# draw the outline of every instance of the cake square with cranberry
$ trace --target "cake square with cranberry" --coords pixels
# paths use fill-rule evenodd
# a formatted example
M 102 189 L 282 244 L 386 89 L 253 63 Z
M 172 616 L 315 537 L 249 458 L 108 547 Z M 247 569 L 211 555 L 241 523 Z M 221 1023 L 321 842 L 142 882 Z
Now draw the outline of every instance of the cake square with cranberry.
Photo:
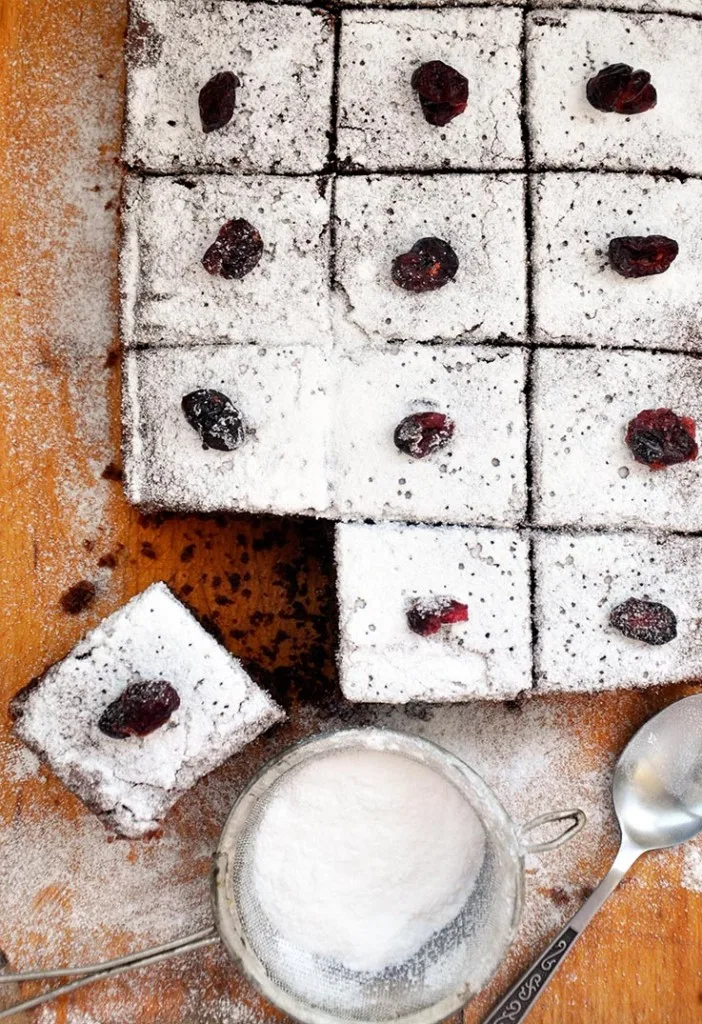
M 702 306 L 697 298 L 702 290 L 702 236 L 697 226 L 702 214 L 702 181 L 605 174 L 597 175 L 579 173 L 538 175 L 533 186 L 534 233 L 533 244 L 535 340 L 542 342 L 588 343 L 697 350 L 702 349 Z M 636 239 L 634 246 L 648 245 L 652 258 L 623 260 L 620 250 L 631 251 L 631 242 L 618 240 Z
M 522 14 L 517 9 L 501 7 L 496 9 L 408 10 L 386 12 L 381 23 L 374 11 L 344 11 L 342 21 L 339 85 L 338 149 L 341 163 L 370 170 L 457 167 L 500 170 L 524 167 L 524 155 L 520 118 L 520 95 Z M 442 62 L 448 68 L 424 70 L 423 75 L 431 77 L 431 96 L 425 87 L 425 102 L 445 93 L 453 102 L 449 109 L 429 107 L 427 120 L 420 102 L 421 80 L 412 77 L 429 63 Z M 459 112 L 467 89 L 467 108 Z M 434 91 L 443 83 L 443 91 Z
M 678 169 L 688 173 L 702 172 L 702 78 L 699 73 L 699 55 L 702 50 L 702 22 L 674 15 L 630 14 L 614 11 L 560 9 L 553 12 L 533 12 L 527 16 L 528 100 L 532 154 L 536 164 L 549 168 L 575 168 L 649 171 Z M 586 93 L 587 82 L 603 70 L 618 64 L 649 73 L 657 98 L 655 107 L 649 108 L 650 95 L 640 96 L 638 78 L 627 96 L 593 96 L 598 106 L 591 104 Z
M 138 837 L 153 831 L 176 801 L 202 776 L 208 773 L 285 716 L 280 708 L 254 683 L 236 659 L 211 637 L 163 583 L 156 583 L 98 625 L 63 659 L 17 695 L 12 704 L 15 734 L 44 759 L 60 779 L 110 827 L 125 836 Z M 128 690 L 132 701 L 124 700 Z
M 702 462 L 688 460 L 696 453 L 695 429 L 681 420 L 702 422 L 702 360 L 693 356 L 629 352 L 541 349 L 536 353 L 533 372 L 532 418 L 534 518 L 537 525 L 564 526 L 651 528 L 687 531 L 702 530 Z M 676 438 L 664 424 L 636 420 L 644 410 L 670 410 L 678 424 Z M 657 469 L 671 457 L 689 459 Z M 627 444 L 629 425 L 633 420 L 632 430 Z
M 340 622 L 339 668 L 342 691 L 351 701 L 388 703 L 461 701 L 473 698 L 507 699 L 531 687 L 531 649 L 528 542 L 513 531 L 387 524 L 344 524 L 336 527 L 337 584 Z
M 333 71 L 333 18 L 327 13 L 296 6 L 233 2 L 220 0 L 133 0 L 126 50 L 127 78 L 124 156 L 127 163 L 141 169 L 172 173 L 208 170 L 259 172 L 312 172 L 322 170 L 328 159 Z
M 325 179 L 282 177 L 253 177 L 213 175 L 195 178 L 128 178 L 123 205 L 122 292 L 122 334 L 126 345 L 134 342 L 136 332 L 140 344 L 185 344 L 195 342 L 329 345 L 331 338 L 329 291 L 329 209 Z M 237 228 L 229 238 L 227 224 Z
M 518 175 L 458 174 L 454 175 L 341 177 L 336 185 L 337 245 L 336 268 L 338 321 L 345 340 L 360 344 L 392 341 L 471 341 L 524 339 L 526 326 L 526 252 L 524 214 L 524 180 Z M 432 252 L 415 247 L 425 239 L 439 240 L 441 258 L 428 259 Z M 429 265 L 423 280 L 419 271 L 413 281 L 408 273 L 413 258 L 421 267 Z M 397 284 L 392 273 L 405 284 Z
M 141 349 L 127 354 L 124 371 L 125 479 L 128 498 L 137 505 L 192 511 L 226 510 L 288 514 L 326 512 L 331 500 L 326 458 L 330 426 L 330 369 L 321 351 L 310 347 L 263 349 L 252 346 Z
M 335 402 L 334 458 L 335 500 L 339 516 L 416 521 L 514 525 L 522 519 L 526 504 L 525 454 L 526 434 L 524 393 L 525 379 L 525 352 L 519 349 L 419 346 L 406 345 L 380 350 L 360 350 L 338 358 L 338 392 Z
M 699 610 L 702 605 L 702 539 L 694 537 L 599 534 L 551 534 L 535 537 L 537 641 L 535 659 L 537 687 L 539 691 L 609 689 L 669 683 L 699 677 L 702 673 L 702 629 Z

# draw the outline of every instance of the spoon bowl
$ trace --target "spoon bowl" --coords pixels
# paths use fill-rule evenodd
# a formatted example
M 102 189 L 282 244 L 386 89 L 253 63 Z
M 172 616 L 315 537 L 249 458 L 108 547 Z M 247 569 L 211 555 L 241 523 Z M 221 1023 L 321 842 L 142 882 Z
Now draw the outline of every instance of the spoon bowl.
M 702 831 L 702 693 L 682 699 L 669 706 L 644 725 L 629 742 L 618 763 L 613 782 L 613 799 L 622 834 L 643 851 L 671 847 L 694 838 Z

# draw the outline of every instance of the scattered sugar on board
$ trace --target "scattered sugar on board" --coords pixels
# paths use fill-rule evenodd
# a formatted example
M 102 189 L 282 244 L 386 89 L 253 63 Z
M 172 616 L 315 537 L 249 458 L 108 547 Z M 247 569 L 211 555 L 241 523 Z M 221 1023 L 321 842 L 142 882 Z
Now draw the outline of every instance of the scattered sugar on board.
M 30 792 L 22 812 L 0 823 L 0 863 L 7 866 L 5 884 L 0 890 L 0 945 L 17 970 L 36 965 L 22 937 L 31 931 L 33 948 L 43 948 L 42 966 L 98 959 L 123 951 L 144 947 L 206 926 L 210 921 L 208 882 L 210 857 L 232 801 L 259 764 L 291 742 L 293 725 L 286 725 L 201 781 L 167 817 L 162 837 L 148 841 L 109 841 L 103 827 L 78 805 L 70 821 L 61 813 L 32 820 Z M 323 719 L 312 708 L 297 716 L 297 733 L 361 724 L 398 728 L 432 739 L 467 760 L 494 789 L 517 824 L 556 807 L 580 805 L 588 815 L 587 829 L 559 852 L 528 857 L 526 904 L 514 955 L 532 955 L 575 910 L 606 869 L 618 841 L 609 795 L 613 761 L 591 765 L 589 748 L 568 705 L 560 699 L 530 700 L 518 711 L 503 705 L 461 705 L 431 709 L 345 709 L 341 719 Z M 189 1020 L 211 1024 L 258 1024 L 261 1004 L 230 966 L 223 951 L 207 951 L 127 977 L 122 982 L 87 990 L 63 1016 L 49 1006 L 38 1017 L 42 1024 L 105 1024 L 133 1024 L 135 1011 L 161 984 L 185 985 L 194 1007 Z M 674 851 L 658 855 L 661 871 L 654 877 L 637 874 L 632 880 L 650 908 L 669 874 L 679 855 Z M 702 846 L 691 845 L 684 854 L 683 885 L 702 892 Z M 43 768 L 39 776 L 10 782 L 16 803 L 31 785 L 60 786 Z
M 9 120 L 25 123 L 29 94 L 33 95 L 32 137 L 44 140 L 40 151 L 26 145 L 27 131 L 9 132 L 6 142 L 6 165 L 22 169 L 13 182 L 16 209 L 23 211 L 11 227 L 14 279 L 5 282 L 14 298 L 21 333 L 3 377 L 3 404 L 11 420 L 9 435 L 15 440 L 6 456 L 16 466 L 18 479 L 32 480 L 38 474 L 54 483 L 56 519 L 65 522 L 65 531 L 53 530 L 54 543 L 48 544 L 46 529 L 37 530 L 35 518 L 46 516 L 46 503 L 19 502 L 13 529 L 33 537 L 40 532 L 43 546 L 35 551 L 37 575 L 58 592 L 94 570 L 95 558 L 82 547 L 83 540 L 105 540 L 105 512 L 111 485 L 100 476 L 106 464 L 116 459 L 116 435 L 110 430 L 109 379 L 117 370 L 106 365 L 117 338 L 116 283 L 117 206 L 121 173 L 116 161 L 121 102 L 121 69 L 116 32 L 113 52 L 108 47 L 96 53 L 95 25 L 88 13 L 76 19 L 71 32 L 56 24 L 55 36 L 69 41 L 59 60 L 48 61 L 37 76 L 30 51 L 17 50 L 14 73 L 28 84 L 14 102 L 25 104 Z M 123 12 L 123 0 L 104 0 L 100 16 L 105 25 L 118 24 Z M 65 14 L 58 8 L 46 16 L 48 25 Z M 23 402 L 10 401 L 19 394 Z
M 682 884 L 690 891 L 702 893 L 702 839 L 698 839 L 687 845 L 684 850 L 683 859 Z
M 37 776 L 40 769 L 40 762 L 38 757 L 25 746 L 15 742 L 7 742 L 0 739 L 0 775 L 10 781 L 19 783 Z

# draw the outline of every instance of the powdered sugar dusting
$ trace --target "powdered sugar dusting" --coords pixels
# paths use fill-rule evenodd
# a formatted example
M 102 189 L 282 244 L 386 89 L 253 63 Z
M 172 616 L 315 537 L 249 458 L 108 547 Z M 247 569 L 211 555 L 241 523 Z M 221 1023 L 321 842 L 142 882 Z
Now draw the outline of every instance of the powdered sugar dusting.
M 682 879 L 682 883 L 685 888 L 693 892 L 702 893 L 702 839 L 697 839 L 696 841 L 688 844 L 685 848 L 683 858 Z
M 37 756 L 30 750 L 22 745 L 2 740 L 0 744 L 0 765 L 2 765 L 2 775 L 14 782 L 21 782 L 37 777 L 40 767 L 40 762 Z
M 35 966 L 35 949 L 43 948 L 42 965 L 98 959 L 186 934 L 209 924 L 208 877 L 211 855 L 228 810 L 246 780 L 263 762 L 300 734 L 358 724 L 374 724 L 415 733 L 436 742 L 460 756 L 485 777 L 518 825 L 551 808 L 580 806 L 589 817 L 585 831 L 558 852 L 528 856 L 526 901 L 518 940 L 507 966 L 534 954 L 578 907 L 607 869 L 619 840 L 609 795 L 615 755 L 605 760 L 589 734 L 596 698 L 531 699 L 521 706 L 479 703 L 431 708 L 345 707 L 338 717 L 324 719 L 311 708 L 222 767 L 185 795 L 166 820 L 162 835 L 151 842 L 109 842 L 101 825 L 76 802 L 69 821 L 63 812 L 44 812 L 40 821 L 32 810 L 31 787 L 40 783 L 33 777 L 16 789 L 16 798 L 25 793 L 22 812 L 0 828 L 0 863 L 10 866 L 5 884 L 0 891 L 0 943 L 14 968 Z M 175 987 L 170 1018 L 165 1007 L 158 1021 L 179 1019 L 221 1024 L 260 1024 L 264 1011 L 221 949 L 205 951 L 89 990 L 73 1000 L 67 1018 L 47 1007 L 38 1018 L 43 1024 L 133 1023 L 135 1010 L 155 993 Z M 672 850 L 649 859 L 651 871 L 636 871 L 632 879 L 647 907 L 643 929 L 661 889 L 677 883 L 680 853 Z M 702 855 L 697 844 L 684 852 L 683 885 L 702 892 Z M 629 734 L 626 730 L 609 745 L 617 751 Z M 42 771 L 45 786 L 58 788 L 59 783 Z M 621 701 L 624 718 L 627 696 L 607 699 Z M 192 1016 L 182 1016 L 191 1004 Z
M 113 840 L 98 820 L 76 801 L 56 810 L 38 809 L 32 801 L 32 785 L 41 784 L 56 791 L 57 804 L 60 784 L 46 771 L 8 794 L 8 807 L 19 806 L 22 810 L 0 825 L 0 861 L 5 867 L 5 884 L 0 892 L 0 944 L 13 969 L 92 962 L 187 935 L 211 924 L 209 873 L 212 853 L 227 812 L 246 779 L 262 760 L 291 740 L 281 734 L 276 744 L 259 742 L 199 783 L 168 816 L 162 834 L 148 841 Z M 258 1024 L 264 1017 L 258 998 L 239 979 L 222 949 L 206 950 L 87 989 L 73 997 L 69 1009 L 47 1005 L 36 1018 L 43 1024 L 104 1024 L 132 1024 L 140 1007 L 157 1005 L 159 1010 L 146 1018 L 160 1021 L 186 1020 L 219 1024 Z
M 31 139 L 42 139 L 41 148 L 28 146 L 29 129 L 8 133 L 5 142 L 7 166 L 22 169 L 13 178 L 13 221 L 6 227 L 14 258 L 7 265 L 7 294 L 13 295 L 21 333 L 3 370 L 3 404 L 11 418 L 7 457 L 12 460 L 18 482 L 45 477 L 54 489 L 56 516 L 63 517 L 79 538 L 73 551 L 50 545 L 44 528 L 36 569 L 41 579 L 62 587 L 86 572 L 88 560 L 79 540 L 103 535 L 110 484 L 100 477 L 105 464 L 115 458 L 115 431 L 111 431 L 106 356 L 116 342 L 116 208 L 121 174 L 115 160 L 121 104 L 121 74 L 117 34 L 113 46 L 97 47 L 94 17 L 87 11 L 71 25 L 70 42 L 60 57 L 37 70 L 30 47 L 16 50 L 14 72 L 25 84 L 12 112 L 13 94 L 8 94 L 8 119 L 20 126 L 32 111 Z M 69 38 L 64 10 L 42 11 L 42 31 L 64 40 Z M 18 503 L 14 527 L 33 536 L 38 533 L 29 502 Z M 106 0 L 101 6 L 101 25 L 119 24 L 123 0 Z M 22 395 L 22 402 L 11 403 L 12 396 Z M 45 505 L 35 515 L 46 515 Z

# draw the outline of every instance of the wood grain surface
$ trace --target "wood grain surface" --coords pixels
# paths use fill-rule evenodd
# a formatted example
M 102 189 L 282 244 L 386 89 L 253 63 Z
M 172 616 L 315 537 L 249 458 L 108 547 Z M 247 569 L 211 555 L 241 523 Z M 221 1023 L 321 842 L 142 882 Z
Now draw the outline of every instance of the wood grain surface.
M 247 776 L 268 753 L 334 716 L 343 722 L 354 715 L 339 696 L 334 671 L 335 616 L 330 531 L 327 525 L 244 518 L 145 517 L 125 503 L 118 478 L 119 392 L 116 315 L 116 249 L 125 0 L 0 0 L 0 291 L 3 309 L 0 378 L 1 636 L 0 835 L 34 836 L 49 860 L 57 826 L 88 828 L 87 812 L 47 771 L 22 773 L 6 710 L 9 698 L 48 663 L 64 655 L 86 629 L 153 580 L 166 579 L 291 712 L 290 721 L 271 738 L 259 741 L 180 802 L 168 826 L 183 842 L 183 856 L 173 869 L 180 882 L 206 886 L 208 856 L 227 810 L 211 794 Z M 702 895 L 681 887 L 679 855 L 642 861 L 590 928 L 531 1017 L 533 1024 L 691 1024 L 702 1019 Z M 222 952 L 214 950 L 82 993 L 26 1020 L 67 1023 L 222 1024 L 276 1019 L 278 1015 L 240 980 Z M 20 845 L 0 865 L 0 946 L 12 965 L 22 968 L 91 954 L 75 921 L 77 894 L 67 877 L 48 884 L 27 903 L 23 876 L 36 861 L 35 850 Z M 592 763 L 610 759 L 647 715 L 695 686 L 643 693 L 543 700 L 565 707 L 587 742 Z M 536 950 L 522 949 L 465 1017 L 476 1023 L 493 998 Z M 106 921 L 92 952 L 99 957 L 131 948 L 134 931 Z M 66 614 L 60 598 L 81 578 L 96 583 L 97 599 L 79 615 Z M 609 841 L 588 855 L 592 877 L 605 872 L 614 849 Z M 144 862 L 138 844 L 127 844 L 128 857 Z M 100 902 L 91 907 L 100 928 Z

